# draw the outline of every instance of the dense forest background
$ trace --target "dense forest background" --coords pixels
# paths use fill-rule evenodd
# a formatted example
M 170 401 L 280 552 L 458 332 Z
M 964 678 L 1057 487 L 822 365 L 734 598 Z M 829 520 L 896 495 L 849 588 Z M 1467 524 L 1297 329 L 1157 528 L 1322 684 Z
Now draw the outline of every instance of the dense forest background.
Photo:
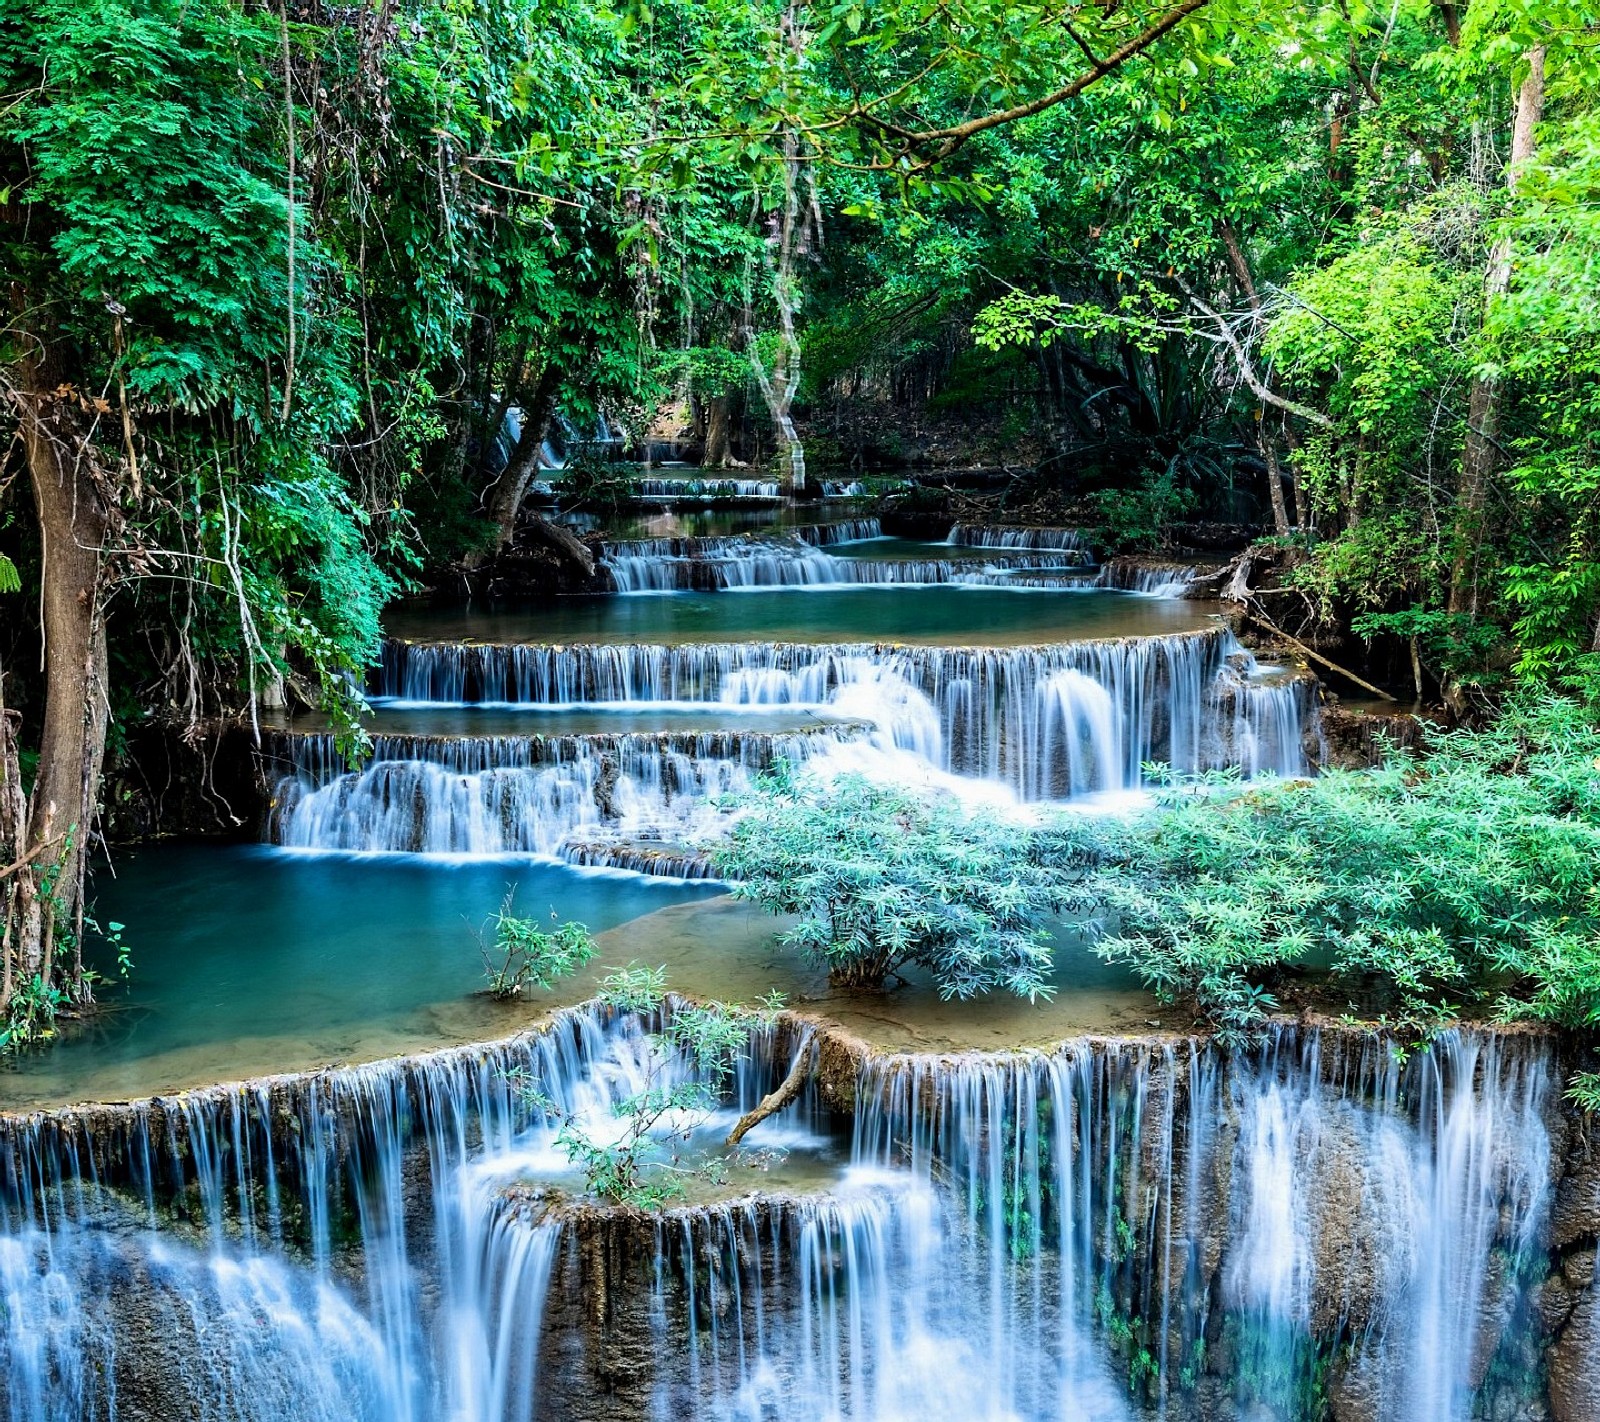
M 154 725 L 179 732 L 288 701 L 323 706 L 359 740 L 360 677 L 376 653 L 381 609 L 401 593 L 456 584 L 512 542 L 547 431 L 609 421 L 630 447 L 677 438 L 711 466 L 770 466 L 802 489 L 820 473 L 933 472 L 900 503 L 944 512 L 969 496 L 945 470 L 1002 467 L 1001 511 L 1082 524 L 1104 548 L 1160 553 L 1218 527 L 1251 544 L 1237 581 L 1263 620 L 1458 718 L 1479 716 L 1520 683 L 1591 695 L 1600 669 L 1600 9 L 1588 0 L 1088 2 L 683 0 L 612 5 L 561 0 L 104 0 L 0 0 L 0 256 L 7 288 L 0 375 L 0 855 L 6 904 L 1 994 L 79 990 L 39 968 L 77 953 L 88 842 L 105 766 Z

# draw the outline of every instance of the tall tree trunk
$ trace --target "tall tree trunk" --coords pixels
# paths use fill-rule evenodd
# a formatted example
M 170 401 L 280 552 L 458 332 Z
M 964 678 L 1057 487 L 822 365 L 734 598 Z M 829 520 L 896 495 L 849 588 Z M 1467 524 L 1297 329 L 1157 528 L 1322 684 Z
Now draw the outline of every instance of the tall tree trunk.
M 502 549 L 510 543 L 515 532 L 518 514 L 537 469 L 540 454 L 561 382 L 559 373 L 548 365 L 522 403 L 522 424 L 518 439 L 504 468 L 484 497 L 486 511 L 497 527 L 497 549 Z
M 46 357 L 22 365 L 20 386 L 13 394 L 33 492 L 41 544 L 43 629 L 46 689 L 39 764 L 8 902 L 5 928 L 12 990 L 37 974 L 48 983 L 55 977 L 55 933 L 63 925 L 80 941 L 87 843 L 97 799 L 108 717 L 106 644 L 101 602 L 105 542 L 115 523 L 111 487 L 102 476 L 80 424 L 78 394 L 56 380 Z M 77 949 L 64 985 L 75 1000 L 85 999 Z
M 1258 418 L 1257 431 L 1259 446 L 1267 468 L 1267 478 L 1276 534 L 1281 537 L 1289 535 L 1290 527 L 1283 486 L 1282 472 L 1275 442 L 1265 427 L 1264 409 Z
M 716 469 L 728 468 L 731 458 L 731 398 L 726 396 L 718 396 L 706 400 L 706 433 L 701 463 L 704 467 Z
M 813 218 L 820 232 L 820 216 L 813 188 L 809 208 L 801 200 L 802 164 L 798 136 L 791 130 L 784 134 L 784 200 L 774 237 L 768 241 L 767 261 L 773 277 L 773 293 L 780 317 L 778 348 L 770 371 L 759 357 L 754 331 L 746 325 L 746 346 L 753 373 L 775 427 L 788 453 L 788 471 L 782 480 L 788 493 L 805 489 L 807 475 L 804 450 L 791 414 L 801 377 L 801 348 L 794 323 L 800 299 L 796 263 L 807 250 L 807 240 Z M 783 25 L 798 53 L 803 52 L 804 38 L 796 8 L 792 6 Z
M 1483 513 L 1490 484 L 1497 466 L 1500 399 L 1499 381 L 1491 374 L 1475 375 L 1468 394 L 1468 422 L 1457 501 L 1456 552 L 1452 569 L 1449 610 L 1455 613 L 1476 613 L 1478 598 L 1478 561 L 1482 538 Z M 1528 53 L 1528 71 L 1517 96 L 1511 148 L 1505 179 L 1508 192 L 1516 194 L 1519 171 L 1535 154 L 1535 132 L 1544 107 L 1545 51 L 1541 45 Z M 1501 239 L 1492 249 L 1485 280 L 1486 308 L 1510 288 L 1512 253 L 1510 239 Z

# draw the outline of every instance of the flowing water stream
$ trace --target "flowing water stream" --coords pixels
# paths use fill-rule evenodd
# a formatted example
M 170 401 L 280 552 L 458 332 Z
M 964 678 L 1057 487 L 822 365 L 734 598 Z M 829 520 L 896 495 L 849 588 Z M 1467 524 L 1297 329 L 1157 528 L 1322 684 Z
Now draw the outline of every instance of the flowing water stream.
M 903 544 L 867 521 L 806 525 L 777 510 L 741 515 L 766 531 L 666 522 L 603 549 L 615 594 L 539 608 L 399 609 L 373 680 L 372 749 L 353 764 L 315 721 L 270 727 L 261 752 L 273 789 L 259 848 L 147 848 L 126 861 L 100 908 L 149 944 L 131 997 L 94 1032 L 0 1079 L 0 1103 L 143 1097 L 130 1105 L 0 1116 L 0 1414 L 14 1422 L 325 1419 L 413 1422 L 777 1422 L 1259 1421 L 1546 1422 L 1545 1377 L 1558 1422 L 1600 1418 L 1600 1386 L 1571 1380 L 1550 1340 L 1596 1311 L 1585 1294 L 1556 1319 L 1548 1278 L 1594 1275 L 1581 1230 L 1551 1226 L 1574 1189 L 1556 1046 L 1541 1039 L 1450 1033 L 1409 1057 L 1354 1031 L 1285 1030 L 1259 1050 L 1231 1055 L 1164 1029 L 1150 1002 L 1059 928 L 1055 1002 L 943 1006 L 925 985 L 879 1003 L 845 997 L 772 946 L 771 925 L 720 897 L 706 858 L 758 774 L 776 761 L 939 788 L 1013 812 L 1121 804 L 1145 785 L 1148 763 L 1303 775 L 1317 757 L 1315 681 L 1256 661 L 1190 592 L 1190 569 L 1097 567 L 1071 530 L 956 527 L 945 544 Z M 722 1175 L 658 1217 L 586 1207 L 556 1133 L 561 1118 L 603 1137 L 622 1099 L 694 1073 L 639 1021 L 588 1005 L 599 964 L 538 1006 L 508 1009 L 471 995 L 481 970 L 470 934 L 510 888 L 521 911 L 583 920 L 600 933 L 602 963 L 663 962 L 683 992 L 743 1000 L 778 985 L 814 1014 L 757 1031 L 716 1113 L 664 1122 L 664 1147 L 691 1164 L 802 1057 L 812 1076 L 797 1102 L 755 1129 Z M 472 1046 L 298 1076 L 269 1074 L 489 1038 Z M 548 1025 L 508 1042 L 506 1035 L 563 1002 Z M 174 1091 L 237 1075 L 250 1084 Z

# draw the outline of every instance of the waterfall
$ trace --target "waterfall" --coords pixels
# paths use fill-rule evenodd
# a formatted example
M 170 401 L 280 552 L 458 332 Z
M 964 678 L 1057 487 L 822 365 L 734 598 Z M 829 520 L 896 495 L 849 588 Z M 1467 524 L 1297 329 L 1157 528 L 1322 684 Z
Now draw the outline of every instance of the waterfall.
M 854 559 L 831 555 L 800 541 L 752 540 L 737 544 L 738 552 L 711 558 L 703 555 L 663 556 L 606 552 L 605 565 L 617 593 L 734 590 L 744 588 L 806 588 L 872 586 L 928 587 L 944 586 L 1060 588 L 1086 585 L 1082 556 L 1068 553 L 997 557 L 978 565 L 949 559 Z
M 515 1042 L 251 1085 L 211 1088 L 179 1098 L 0 1120 L 0 1415 L 22 1422 L 160 1422 L 182 1416 L 239 1422 L 526 1422 L 535 1415 L 540 1342 L 563 1225 L 520 1182 L 573 1179 L 544 1104 L 600 1134 L 616 1125 L 615 1105 L 645 1088 L 689 1079 L 694 1072 L 681 1058 L 656 1063 L 637 1020 L 582 1009 L 558 1014 L 548 1030 Z M 787 1069 L 769 1031 L 739 1066 L 727 1106 L 705 1125 L 717 1137 Z M 776 1119 L 780 1140 L 810 1142 L 799 1120 L 805 1104 Z
M 753 479 L 704 478 L 687 476 L 678 478 L 648 478 L 635 481 L 631 490 L 636 496 L 655 499 L 717 499 L 736 498 L 777 499 L 781 491 L 776 481 Z
M 755 775 L 778 758 L 804 765 L 830 746 L 866 734 L 863 726 L 834 722 L 796 733 L 720 732 L 468 737 L 379 735 L 366 765 L 347 770 L 330 734 L 277 735 L 268 748 L 282 770 L 273 793 L 267 837 L 284 847 L 330 851 L 489 855 L 532 854 L 593 866 L 629 868 L 677 878 L 704 877 L 708 872 L 702 854 L 662 846 L 691 846 L 720 830 L 728 812 L 716 801 L 752 790 Z
M 1174 598 L 1186 597 L 1200 570 L 1192 565 L 1170 564 L 1150 564 L 1121 559 L 1113 559 L 1102 566 L 1095 579 L 1095 585 L 1102 588 L 1123 590 L 1147 596 Z
M 1314 712 L 1308 687 L 1291 679 L 1271 686 L 1245 682 L 1228 659 L 1248 656 L 1224 630 L 1153 637 L 988 649 L 777 643 L 577 645 L 568 647 L 386 643 L 379 692 L 404 704 L 503 704 L 565 706 L 610 703 L 809 707 L 871 721 L 892 745 L 921 751 L 936 770 L 1000 782 L 1031 800 L 1138 786 L 1145 761 L 1164 761 L 1187 771 L 1247 761 L 1246 769 L 1303 774 L 1307 761 L 1301 737 Z M 1096 684 L 1110 701 L 1110 733 L 1102 703 L 1096 708 L 1093 754 L 1085 751 L 1083 712 L 1064 718 L 1060 673 L 1071 671 Z M 1072 682 L 1078 706 L 1087 706 L 1083 682 Z M 1073 766 L 1090 767 L 1079 780 Z
M 1220 1304 L 1240 1414 L 1301 1419 L 1331 1351 L 1350 1350 L 1338 1384 L 1374 1422 L 1464 1422 L 1494 1354 L 1537 1278 L 1540 1233 L 1550 1201 L 1551 1148 L 1544 1117 L 1553 1086 L 1542 1051 L 1469 1034 L 1449 1034 L 1408 1063 L 1381 1042 L 1358 1048 L 1286 1033 L 1262 1054 L 1222 1067 L 1206 1053 L 1170 1045 L 1064 1051 L 1048 1057 L 881 1062 L 863 1086 L 871 1108 L 857 1116 L 855 1157 L 887 1165 L 905 1158 L 913 1175 L 933 1183 L 947 1172 L 967 1202 L 970 1239 L 984 1241 L 991 1279 L 973 1308 L 991 1341 L 984 1358 L 996 1377 L 1016 1379 L 983 1415 L 1045 1416 L 1025 1390 L 1083 1398 L 1103 1382 L 1104 1354 L 1085 1342 L 1096 1329 L 1108 1336 L 1132 1391 L 1177 1410 L 1217 1329 L 1208 1312 Z M 1053 1254 L 1059 1295 L 1019 1288 L 1004 1264 Z M 1081 1401 L 1068 1415 L 1118 1415 Z
M 976 525 L 956 523 L 948 536 L 948 543 L 958 546 L 1037 551 L 1047 550 L 1087 552 L 1089 545 L 1080 532 L 1072 529 L 1045 527 L 1015 527 L 992 525 Z
M 1247 1186 L 1234 1208 L 1224 1295 L 1239 1312 L 1250 1374 L 1264 1399 L 1286 1409 L 1310 1386 L 1316 1338 L 1340 1330 L 1353 1340 L 1348 1385 L 1375 1418 L 1446 1422 L 1464 1418 L 1493 1358 L 1482 1337 L 1486 1323 L 1508 1324 L 1539 1255 L 1539 1237 L 1549 1205 L 1551 1148 L 1544 1116 L 1552 1085 L 1543 1056 L 1473 1035 L 1452 1033 L 1406 1068 L 1392 1056 L 1360 1064 L 1353 1082 L 1340 1062 L 1327 1071 L 1318 1039 L 1280 1045 L 1251 1077 L 1235 1081 L 1231 1097 L 1241 1125 L 1233 1174 Z
M 157 1100 L 0 1121 L 0 1413 L 27 1422 L 203 1417 L 555 1422 L 592 1375 L 578 1359 L 629 1356 L 618 1415 L 716 1419 L 989 1418 L 1311 1418 L 1321 1397 L 1370 1422 L 1464 1422 L 1479 1409 L 1497 1416 L 1538 1376 L 1514 1365 L 1540 1273 L 1555 1159 L 1546 1121 L 1556 1087 L 1548 1049 L 1540 1041 L 1447 1032 L 1407 1060 L 1373 1037 L 1284 1030 L 1259 1051 L 1228 1057 L 1185 1040 L 1069 1042 L 1048 1053 L 867 1057 L 856 1067 L 854 1124 L 842 1166 L 826 1168 L 828 1119 L 814 1090 L 752 1134 L 757 1183 L 785 1151 L 808 1153 L 803 1194 L 758 1193 L 652 1216 L 567 1217 L 546 1193 L 572 1176 L 542 1101 L 589 1131 L 615 1130 L 617 1101 L 693 1072 L 642 1036 L 638 1020 L 576 1009 L 517 1042 Z M 811 1039 L 782 1027 L 758 1032 L 717 1115 L 689 1131 L 712 1141 L 771 1087 Z M 585 1259 L 613 1258 L 597 1278 Z
M 876 520 L 859 520 L 758 537 L 743 536 L 652 538 L 603 543 L 599 556 L 614 590 L 621 593 L 730 590 L 744 588 L 802 588 L 888 585 L 901 586 L 1084 587 L 1090 564 L 1088 552 L 1075 546 L 1041 551 L 1024 544 L 982 560 L 945 558 L 871 559 L 834 556 L 823 551 L 826 547 L 876 539 L 882 536 Z
M 880 520 L 876 518 L 855 518 L 823 524 L 797 527 L 793 532 L 794 536 L 805 542 L 821 547 L 872 540 L 884 537 Z

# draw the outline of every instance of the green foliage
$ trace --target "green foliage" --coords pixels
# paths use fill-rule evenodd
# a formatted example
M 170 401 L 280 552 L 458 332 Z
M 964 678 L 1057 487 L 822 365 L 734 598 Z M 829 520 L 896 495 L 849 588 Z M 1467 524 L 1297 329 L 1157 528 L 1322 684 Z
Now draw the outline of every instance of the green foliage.
M 1566 1097 L 1580 1109 L 1591 1114 L 1600 1111 L 1600 1072 L 1588 1071 L 1577 1073 L 1569 1080 Z
M 514 916 L 509 895 L 492 921 L 494 929 L 493 942 L 482 947 L 489 994 L 498 1000 L 520 996 L 529 986 L 545 990 L 584 967 L 596 952 L 594 941 L 584 925 L 569 921 L 547 929 L 533 920 Z
M 7 1008 L 6 1019 L 0 1026 L 0 1054 L 15 1052 L 47 1042 L 56 1036 L 58 1018 L 73 1007 L 73 997 L 58 980 L 34 972 L 17 984 Z
M 1090 495 L 1088 501 L 1089 517 L 1083 521 L 1085 530 L 1094 546 L 1114 552 L 1161 547 L 1171 525 L 1193 510 L 1196 501 L 1192 491 L 1178 487 L 1169 471 L 1155 475 L 1133 489 L 1099 490 Z
M 1479 676 L 1492 650 L 1502 638 L 1499 630 L 1468 615 L 1435 609 L 1410 608 L 1399 612 L 1364 613 L 1351 620 L 1351 631 L 1364 638 L 1387 635 L 1415 640 L 1422 661 L 1442 677 L 1452 677 L 1458 684 Z
M 638 471 L 638 465 L 625 465 L 604 460 L 587 449 L 579 453 L 558 476 L 556 482 L 563 496 L 564 506 L 614 514 L 624 506 L 633 495 L 633 481 Z
M 1425 1028 L 1461 1004 L 1476 1003 L 1504 1018 L 1531 1018 L 1577 1028 L 1600 1024 L 1600 732 L 1571 702 L 1546 701 L 1513 708 L 1487 731 L 1432 732 L 1426 755 L 1394 754 L 1381 770 L 1325 772 L 1314 781 L 1241 786 L 1219 775 L 1173 785 L 1157 813 L 1121 827 L 1108 842 L 1105 862 L 1088 884 L 1110 928 L 1096 951 L 1133 969 L 1163 998 L 1192 997 L 1226 1038 L 1247 1038 L 1274 1004 L 1269 983 L 1288 966 L 1326 968 L 1357 989 L 1374 990 L 1401 1020 Z
M 930 972 L 942 996 L 962 999 L 1001 989 L 1032 1000 L 1051 995 L 1049 934 L 1040 926 L 1041 916 L 1066 906 L 1072 895 L 1044 861 L 1060 841 L 939 798 L 929 799 L 848 775 L 823 783 L 814 778 L 794 779 L 786 769 L 765 778 L 714 861 L 736 897 L 755 901 L 772 913 L 799 916 L 779 940 L 827 965 L 836 982 L 874 989 L 913 966 Z

